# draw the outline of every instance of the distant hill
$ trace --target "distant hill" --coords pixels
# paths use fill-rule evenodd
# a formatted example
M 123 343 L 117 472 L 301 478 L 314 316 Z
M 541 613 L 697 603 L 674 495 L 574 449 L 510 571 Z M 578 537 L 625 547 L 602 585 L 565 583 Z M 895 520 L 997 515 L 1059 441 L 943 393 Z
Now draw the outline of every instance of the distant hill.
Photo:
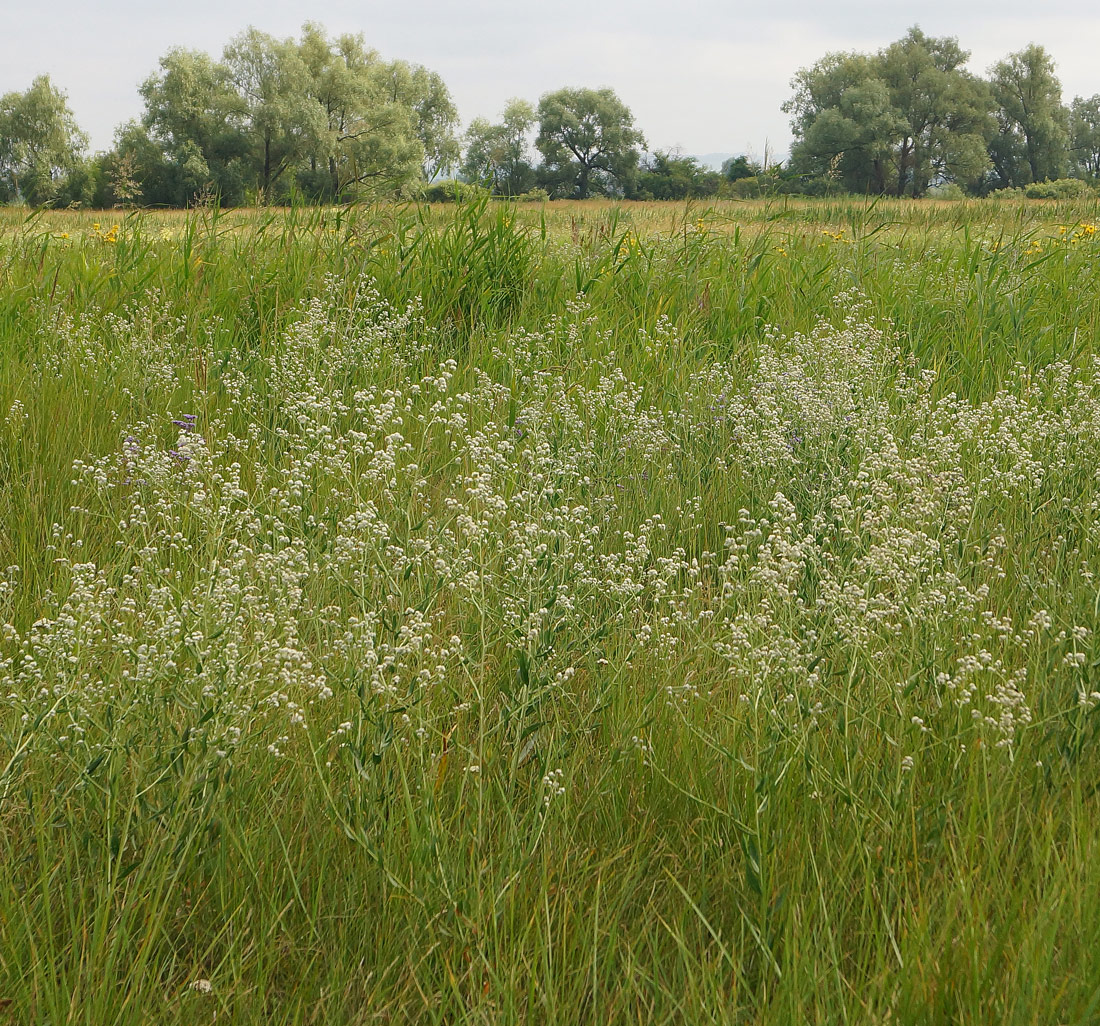
M 691 154 L 702 166 L 716 171 L 720 171 L 724 162 L 733 157 L 745 155 L 747 151 L 741 151 L 737 153 L 721 153 Z M 789 152 L 782 150 L 776 150 L 769 153 L 768 164 L 773 165 L 779 162 L 785 162 L 789 156 Z M 760 162 L 761 158 L 758 153 L 748 152 L 748 156 L 751 161 Z
M 695 154 L 691 155 L 703 166 L 712 170 L 720 171 L 724 162 L 729 159 L 739 154 L 732 153 L 709 153 L 705 154 Z

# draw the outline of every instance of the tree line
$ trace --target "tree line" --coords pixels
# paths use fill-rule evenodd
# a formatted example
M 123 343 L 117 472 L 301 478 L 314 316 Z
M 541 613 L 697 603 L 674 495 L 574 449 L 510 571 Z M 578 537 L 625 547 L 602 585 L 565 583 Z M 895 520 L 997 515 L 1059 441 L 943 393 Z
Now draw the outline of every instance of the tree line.
M 213 195 L 223 204 L 351 201 L 381 196 L 423 195 L 426 186 L 449 174 L 502 195 L 540 194 L 553 197 L 598 195 L 679 197 L 717 189 L 723 179 L 690 159 L 662 153 L 643 160 L 644 139 L 630 110 L 611 89 L 564 89 L 544 95 L 536 106 L 520 99 L 509 102 L 499 125 L 479 118 L 460 136 L 456 106 L 440 75 L 421 66 L 382 58 L 358 33 L 330 38 L 321 26 L 307 22 L 298 39 L 277 39 L 252 27 L 229 41 L 218 60 L 200 50 L 170 49 L 140 87 L 143 115 L 119 128 L 111 151 L 84 157 L 88 139 L 75 123 L 65 95 L 42 76 L 25 92 L 0 97 L 0 201 L 102 207 L 135 204 L 179 208 Z
M 611 89 L 560 89 L 538 101 L 510 100 L 497 121 L 477 117 L 461 135 L 455 103 L 440 75 L 421 66 L 381 57 L 358 33 L 330 37 L 321 26 L 307 22 L 298 39 L 278 39 L 252 28 L 231 39 L 218 59 L 198 50 L 171 49 L 141 86 L 142 116 L 119 127 L 111 150 L 91 156 L 64 94 L 42 75 L 25 91 L 0 96 L 0 201 L 48 205 L 184 207 L 214 196 L 224 205 L 290 202 L 347 202 L 388 195 L 446 198 L 456 179 L 508 197 L 585 198 L 592 195 L 661 199 L 788 192 L 854 192 L 919 197 L 945 188 L 980 194 L 1074 177 L 1077 184 L 1100 177 L 1100 95 L 1064 104 L 1052 58 L 1035 44 L 996 63 L 985 79 L 966 70 L 969 55 L 954 38 L 932 38 L 916 28 L 875 54 L 831 53 L 796 74 L 785 110 L 791 115 L 795 144 L 786 163 L 733 158 L 717 173 L 674 151 L 650 152 L 629 108 Z
M 933 38 L 914 27 L 901 39 L 873 54 L 832 52 L 794 77 L 794 95 L 783 107 L 791 116 L 795 140 L 788 169 L 825 188 L 831 185 L 849 192 L 919 197 L 947 186 L 975 195 L 1066 179 L 1091 180 L 1100 173 L 1100 94 L 1064 103 L 1053 59 L 1042 46 L 1032 44 L 994 64 L 985 79 L 966 70 L 970 54 L 952 37 Z
M 160 58 L 157 70 L 142 83 L 143 116 L 118 128 L 113 149 L 89 158 L 81 156 L 87 141 L 74 123 L 64 95 L 42 76 L 24 93 L 0 97 L 0 189 L 8 201 L 18 197 L 29 203 L 82 204 L 101 207 L 138 202 L 152 206 L 185 206 L 208 194 L 228 205 L 285 201 L 295 196 L 318 201 L 355 198 L 368 193 L 401 192 L 452 164 L 458 157 L 457 111 L 441 76 L 419 65 L 385 60 L 356 34 L 329 38 L 319 25 L 306 24 L 299 39 L 278 39 L 252 28 L 231 39 L 218 60 L 201 51 L 173 49 Z

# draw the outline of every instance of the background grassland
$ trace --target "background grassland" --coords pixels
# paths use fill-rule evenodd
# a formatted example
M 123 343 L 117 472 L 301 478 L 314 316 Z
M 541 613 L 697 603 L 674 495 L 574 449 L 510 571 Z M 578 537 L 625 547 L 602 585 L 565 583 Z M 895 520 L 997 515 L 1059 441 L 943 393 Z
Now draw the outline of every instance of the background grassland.
M 1100 832 L 1097 731 L 1100 403 L 1100 212 L 1094 203 L 782 201 L 705 206 L 591 203 L 517 207 L 476 202 L 458 207 L 103 214 L 0 212 L 0 571 L 0 686 L 0 1023 L 288 1022 L 1087 1023 L 1100 1019 Z

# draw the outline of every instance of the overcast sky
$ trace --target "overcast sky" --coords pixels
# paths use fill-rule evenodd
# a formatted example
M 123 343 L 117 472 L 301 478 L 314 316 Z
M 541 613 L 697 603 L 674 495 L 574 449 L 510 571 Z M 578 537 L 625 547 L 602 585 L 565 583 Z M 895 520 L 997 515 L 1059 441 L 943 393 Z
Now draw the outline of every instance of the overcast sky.
M 1044 45 L 1055 57 L 1067 99 L 1100 92 L 1100 6 L 1084 0 L 1063 0 L 1055 9 L 1031 0 L 927 0 L 918 6 L 851 0 L 786 0 L 782 3 L 739 0 L 549 0 L 536 4 L 520 0 L 381 2 L 374 0 L 329 0 L 320 9 L 299 0 L 188 0 L 163 5 L 155 0 L 54 0 L 39 17 L 27 0 L 1 0 L 6 15 L 0 35 L 0 93 L 27 88 L 35 74 L 46 73 L 69 94 L 71 106 L 95 149 L 109 148 L 116 125 L 141 113 L 137 87 L 168 48 L 179 45 L 219 54 L 228 38 L 250 25 L 277 36 L 296 35 L 304 20 L 318 20 L 333 34 L 359 31 L 384 57 L 408 59 L 440 72 L 453 94 L 464 126 L 473 116 L 495 116 L 511 95 L 537 100 L 541 93 L 564 86 L 612 86 L 631 108 L 652 149 L 678 147 L 687 153 L 738 152 L 786 151 L 790 141 L 787 119 L 780 110 L 794 72 L 831 50 L 874 50 L 900 37 L 915 21 L 930 35 L 955 35 L 972 54 L 970 69 L 982 73 L 998 58 L 1033 41 Z

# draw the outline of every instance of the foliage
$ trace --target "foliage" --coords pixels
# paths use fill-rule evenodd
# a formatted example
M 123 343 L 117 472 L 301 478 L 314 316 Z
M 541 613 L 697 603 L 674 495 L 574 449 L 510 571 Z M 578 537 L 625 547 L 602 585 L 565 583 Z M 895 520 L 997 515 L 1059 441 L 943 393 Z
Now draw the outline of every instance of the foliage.
M 537 186 L 527 191 L 510 197 L 512 201 L 523 203 L 544 203 L 550 200 L 550 194 L 545 190 Z
M 966 198 L 966 193 L 958 184 L 950 182 L 931 186 L 926 194 L 928 198 L 941 200 L 958 201 Z
M 723 180 L 722 175 L 704 168 L 696 159 L 664 151 L 658 151 L 648 156 L 643 163 L 637 176 L 636 194 L 639 199 L 676 200 L 716 196 Z
M 1100 364 L 1095 201 L 921 203 L 887 198 L 657 204 L 602 201 L 529 209 L 476 196 L 458 205 L 169 212 L 0 211 L 0 894 L 0 1020 L 49 1024 L 566 1023 L 949 1023 L 1089 1023 L 1095 1016 L 1100 963 L 1100 641 Z
M 1080 179 L 1057 179 L 1033 183 L 1024 188 L 1024 195 L 1031 199 L 1080 199 L 1092 195 L 1094 191 L 1087 182 Z
M 1062 103 L 1060 83 L 1055 73 L 1054 61 L 1044 48 L 1033 44 L 995 64 L 991 71 L 991 86 L 997 106 L 997 132 L 990 144 L 990 153 L 997 184 L 1002 187 L 1019 187 L 1060 177 L 1066 168 L 1069 113 Z
M 309 96 L 324 113 L 324 129 L 308 154 L 308 166 L 300 168 L 297 181 L 308 197 L 333 201 L 359 199 L 378 194 L 398 194 L 408 191 L 420 177 L 427 153 L 415 102 L 423 99 L 406 86 L 412 71 L 387 64 L 373 51 L 367 49 L 362 36 L 345 35 L 330 41 L 320 27 L 309 23 L 303 29 L 299 50 L 309 72 Z
M 200 52 L 171 50 L 160 60 L 160 70 L 141 86 L 146 108 L 141 125 L 123 126 L 115 146 L 120 158 L 132 161 L 145 204 L 183 206 L 212 190 L 225 204 L 284 201 L 296 194 L 317 201 L 357 200 L 376 195 L 410 194 L 418 182 L 454 164 L 458 148 L 453 133 L 457 112 L 441 78 L 432 71 L 400 61 L 388 62 L 366 46 L 363 36 L 349 34 L 330 39 L 319 25 L 306 23 L 298 40 L 280 40 L 250 28 L 228 43 L 219 62 Z
M 723 163 L 722 172 L 727 181 L 733 182 L 743 179 L 759 177 L 764 171 L 763 166 L 744 155 L 730 158 Z
M 226 69 L 203 52 L 172 49 L 159 60 L 159 71 L 147 78 L 140 89 L 146 107 L 140 124 L 132 123 L 121 127 L 116 137 L 116 154 L 133 165 L 145 205 L 186 207 L 198 193 L 214 189 L 228 206 L 243 203 L 250 174 L 248 143 L 234 121 L 234 110 L 239 106 Z
M 111 151 L 84 158 L 85 137 L 74 124 L 63 95 L 40 77 L 26 94 L 8 93 L 0 111 L 0 201 L 63 205 L 183 207 L 216 199 L 220 205 L 363 202 L 379 198 L 448 197 L 449 187 L 424 193 L 424 186 L 456 176 L 505 198 L 582 199 L 594 194 L 623 199 L 760 198 L 766 196 L 863 194 L 909 196 L 1002 193 L 1068 177 L 1100 177 L 1100 97 L 1078 98 L 1065 107 L 1053 59 L 1035 43 L 994 64 L 985 80 L 967 70 L 968 54 L 953 37 L 932 38 L 915 25 L 903 37 L 874 53 L 832 52 L 796 74 L 787 104 L 795 140 L 790 161 L 758 164 L 744 155 L 729 159 L 717 175 L 677 152 L 657 150 L 640 163 L 644 139 L 628 107 L 609 89 L 563 89 L 542 96 L 537 109 L 524 99 L 510 99 L 497 123 L 475 117 L 459 142 L 457 109 L 440 75 L 419 65 L 383 59 L 358 33 L 330 37 L 319 24 L 305 23 L 298 39 L 277 39 L 251 27 L 230 41 L 220 57 L 173 47 L 139 89 L 146 107 L 140 121 L 120 125 Z M 538 164 L 532 158 L 529 139 L 537 121 Z
M 459 202 L 463 200 L 472 201 L 482 196 L 490 195 L 489 191 L 482 186 L 456 179 L 442 179 L 425 186 L 420 193 L 420 198 L 429 203 L 448 203 Z
M 64 93 L 54 87 L 47 76 L 38 76 L 24 93 L 13 92 L 0 96 L 0 201 L 21 200 L 32 206 L 47 204 L 57 199 L 66 175 L 77 166 L 80 153 L 87 144 L 87 138 L 77 127 Z
M 398 60 L 387 66 L 385 77 L 385 95 L 390 103 L 403 105 L 412 112 L 415 135 L 423 150 L 422 177 L 427 181 L 456 169 L 460 158 L 460 146 L 455 133 L 458 122 L 457 110 L 444 82 L 438 74 L 421 66 Z
M 292 40 L 279 41 L 251 27 L 226 45 L 223 57 L 224 74 L 232 90 L 230 121 L 239 132 L 251 165 L 257 170 L 257 189 L 262 202 L 287 170 L 302 160 L 311 149 L 315 149 L 327 127 L 322 107 L 310 93 L 311 75 Z
M 467 181 L 486 185 L 497 195 L 516 196 L 530 191 L 534 186 L 536 177 L 534 167 L 529 158 L 528 137 L 537 117 L 534 107 L 526 101 L 512 98 L 506 106 L 499 124 L 492 124 L 486 119 L 478 118 L 471 122 L 466 134 L 466 155 L 461 168 L 462 177 Z
M 1100 177 L 1100 93 L 1088 98 L 1076 97 L 1071 105 L 1070 118 L 1070 140 L 1071 158 L 1076 168 L 1081 174 L 1093 178 Z
M 636 172 L 640 155 L 638 147 L 644 144 L 643 135 L 635 128 L 632 113 L 611 89 L 566 89 L 543 95 L 538 106 L 539 130 L 536 145 L 545 160 L 546 182 L 551 186 L 551 194 L 573 195 L 581 199 L 587 198 L 592 190 L 602 194 L 631 194 L 634 190 Z
M 920 196 L 936 181 L 970 181 L 980 177 L 988 163 L 986 144 L 992 132 L 987 87 L 964 69 L 968 55 L 953 38 L 932 38 L 913 27 L 904 38 L 873 55 L 831 53 L 810 68 L 801 70 L 793 81 L 795 95 L 783 106 L 791 115 L 796 140 L 791 163 L 801 173 L 833 177 L 850 191 Z
M 968 182 L 979 178 L 990 161 L 985 147 L 992 129 L 987 85 L 964 69 L 970 54 L 960 48 L 955 38 L 932 38 L 913 27 L 904 38 L 888 47 L 883 54 L 882 71 L 894 108 L 899 112 L 904 128 L 896 156 L 896 195 L 923 195 L 934 181 Z

